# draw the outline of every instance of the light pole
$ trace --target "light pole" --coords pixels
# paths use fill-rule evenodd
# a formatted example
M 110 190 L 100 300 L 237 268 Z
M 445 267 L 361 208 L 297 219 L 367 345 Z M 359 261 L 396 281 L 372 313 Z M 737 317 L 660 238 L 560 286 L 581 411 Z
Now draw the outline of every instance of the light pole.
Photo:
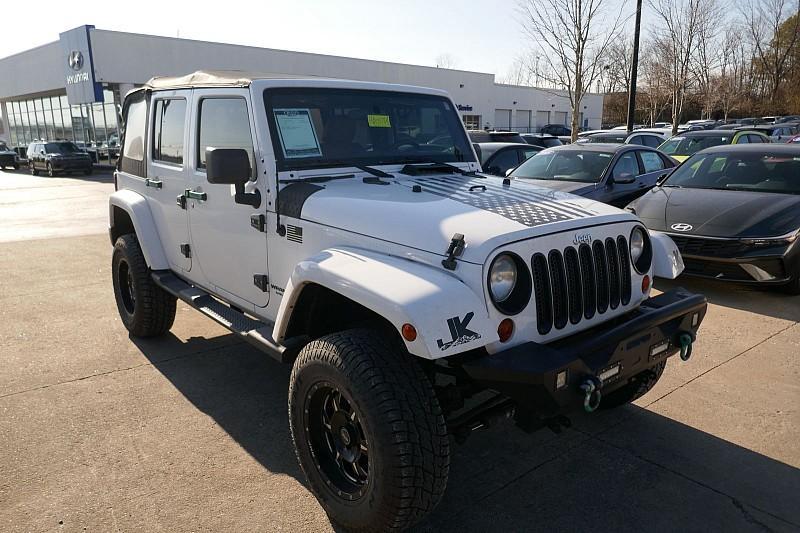
M 635 28 L 633 50 L 632 64 L 630 76 L 630 87 L 628 103 L 627 126 L 627 131 L 629 134 L 633 131 L 635 115 L 636 89 L 639 50 L 640 30 L 641 20 L 642 0 L 637 0 L 637 5 L 635 23 Z

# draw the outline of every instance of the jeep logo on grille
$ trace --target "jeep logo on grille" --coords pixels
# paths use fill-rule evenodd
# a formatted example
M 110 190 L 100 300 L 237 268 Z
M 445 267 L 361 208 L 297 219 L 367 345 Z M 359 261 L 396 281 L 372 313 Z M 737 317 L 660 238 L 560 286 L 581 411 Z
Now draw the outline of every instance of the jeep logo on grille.
M 591 234 L 587 233 L 585 234 L 577 234 L 575 235 L 573 240 L 574 244 L 578 245 L 579 244 L 586 244 L 591 243 L 593 239 Z

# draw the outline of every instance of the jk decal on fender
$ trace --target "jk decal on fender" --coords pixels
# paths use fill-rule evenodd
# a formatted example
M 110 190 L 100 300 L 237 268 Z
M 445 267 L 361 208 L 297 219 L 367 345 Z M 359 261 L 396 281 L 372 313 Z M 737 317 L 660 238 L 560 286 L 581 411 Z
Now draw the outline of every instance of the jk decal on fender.
M 452 339 L 444 343 L 443 339 L 438 339 L 437 344 L 442 351 L 446 350 L 454 346 L 480 339 L 481 335 L 467 328 L 468 324 L 474 316 L 474 312 L 468 312 L 462 320 L 458 316 L 447 319 L 447 323 L 449 328 Z

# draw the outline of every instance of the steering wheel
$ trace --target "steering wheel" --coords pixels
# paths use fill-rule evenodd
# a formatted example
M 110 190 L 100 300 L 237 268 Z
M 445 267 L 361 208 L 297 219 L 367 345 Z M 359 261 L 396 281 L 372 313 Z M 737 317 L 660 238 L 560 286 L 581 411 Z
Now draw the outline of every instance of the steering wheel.
M 403 140 L 405 141 L 400 141 L 393 144 L 391 148 L 396 149 L 399 151 L 401 147 L 405 146 L 409 146 L 413 149 L 419 149 L 420 147 L 419 143 L 416 142 L 411 140 Z

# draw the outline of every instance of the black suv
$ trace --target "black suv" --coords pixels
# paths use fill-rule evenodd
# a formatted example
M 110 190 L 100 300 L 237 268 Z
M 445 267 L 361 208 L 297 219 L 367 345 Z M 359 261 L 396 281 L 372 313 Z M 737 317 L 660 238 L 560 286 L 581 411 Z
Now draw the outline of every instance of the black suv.
M 525 144 L 525 141 L 520 134 L 520 133 L 512 131 L 497 131 L 475 130 L 468 130 L 468 135 L 472 143 L 502 142 L 509 143 L 518 143 Z
M 555 136 L 570 136 L 572 132 L 570 128 L 560 124 L 547 124 L 542 126 L 539 133 L 552 135 Z
M 86 175 L 91 174 L 93 169 L 92 159 L 89 154 L 70 141 L 54 141 L 50 142 L 34 142 L 29 145 L 27 155 L 31 174 L 38 175 L 40 170 L 46 171 L 49 176 L 53 176 L 60 172 L 82 172 Z
M 7 146 L 5 142 L 0 141 L 0 170 L 6 167 L 10 167 L 16 170 L 19 168 L 19 160 L 18 156 L 15 151 Z

